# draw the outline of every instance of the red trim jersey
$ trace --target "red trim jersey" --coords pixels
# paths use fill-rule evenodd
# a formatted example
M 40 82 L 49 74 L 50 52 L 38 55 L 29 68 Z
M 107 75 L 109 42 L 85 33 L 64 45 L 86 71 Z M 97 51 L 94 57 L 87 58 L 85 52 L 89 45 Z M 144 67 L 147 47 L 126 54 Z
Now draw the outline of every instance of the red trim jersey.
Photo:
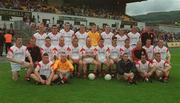
M 67 49 L 65 46 L 62 47 L 58 45 L 59 46 L 54 47 L 53 49 L 54 55 L 56 55 L 58 57 L 62 56 L 60 55 L 63 54 L 65 52 L 67 54 L 66 48 Z
M 59 44 L 59 40 L 61 36 L 60 33 L 54 34 L 51 33 L 53 32 L 49 33 L 48 35 L 51 39 L 51 43 L 53 47 L 54 45 L 54 47 L 58 45 Z
M 36 45 L 40 47 L 41 49 L 42 45 L 46 44 L 45 43 L 45 39 L 47 36 L 47 34 L 46 33 L 42 34 L 42 35 L 37 32 L 37 33 L 34 34 L 33 37 L 34 38 L 36 39 Z
M 125 40 L 128 38 L 127 35 L 122 35 L 124 36 L 118 35 L 116 35 L 117 39 L 117 45 L 121 47 L 123 47 L 125 44 Z
M 148 58 L 149 60 L 153 60 L 154 50 L 154 48 L 152 44 L 150 47 L 143 46 L 144 50 L 145 49 L 148 56 Z
M 134 34 L 135 33 L 130 32 L 126 35 L 130 38 L 130 45 L 136 45 L 137 43 L 140 39 L 140 34 L 138 32 Z
M 41 61 L 37 64 L 37 68 L 36 66 L 35 71 L 39 72 L 40 75 L 45 75 L 48 79 L 50 75 L 53 71 L 53 67 L 52 69 L 53 64 L 54 63 L 50 62 L 46 64 L 45 64 Z
M 65 46 L 71 46 L 72 44 L 72 36 L 74 35 L 74 31 L 70 30 L 67 32 L 63 29 L 60 31 L 60 35 L 64 37 Z
M 85 47 L 86 45 L 86 39 L 88 35 L 85 31 L 82 35 L 79 31 L 75 33 L 75 34 L 78 39 L 78 46 L 81 47 Z
M 102 32 L 101 35 L 101 36 L 104 40 L 104 44 L 106 47 L 110 47 L 112 44 L 112 38 L 114 34 L 111 32 L 110 32 L 107 34 L 106 32 Z
M 140 60 L 136 62 L 136 65 L 137 69 L 138 69 L 143 72 L 148 72 L 149 68 L 153 66 L 153 64 L 151 62 L 147 61 L 144 63 L 143 64 L 141 60 Z
M 155 59 L 153 60 L 153 64 L 155 67 L 156 68 L 159 70 L 163 70 L 166 66 L 170 66 L 169 65 L 166 61 L 162 60 L 158 61 Z
M 49 47 L 48 47 L 45 45 L 43 45 L 41 49 L 41 52 L 42 54 L 47 53 L 49 55 L 49 59 L 51 62 L 54 58 L 54 47 L 52 45 Z
M 14 45 L 15 46 L 10 47 L 10 48 L 7 54 L 7 58 L 12 58 L 18 61 L 25 61 L 25 58 L 29 56 L 30 56 L 30 54 L 26 46 L 22 46 L 19 48 Z M 12 62 L 11 61 L 11 65 L 13 64 L 17 64 Z
M 155 53 L 159 52 L 161 55 L 161 59 L 166 60 L 167 57 L 169 52 L 168 48 L 164 46 L 161 48 L 158 46 L 157 45 L 154 49 L 154 53 Z

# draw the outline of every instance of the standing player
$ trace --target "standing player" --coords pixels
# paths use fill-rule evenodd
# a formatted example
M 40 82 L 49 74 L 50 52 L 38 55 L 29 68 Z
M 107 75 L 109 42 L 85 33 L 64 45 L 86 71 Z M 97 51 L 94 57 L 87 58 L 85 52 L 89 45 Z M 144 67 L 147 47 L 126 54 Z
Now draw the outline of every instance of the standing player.
M 87 65 L 90 64 L 94 64 L 95 66 L 94 72 L 96 76 L 97 72 L 98 69 L 99 71 L 99 65 L 96 59 L 95 60 L 95 55 L 93 47 L 91 45 L 91 39 L 88 37 L 86 40 L 86 46 L 84 50 L 84 52 L 82 52 L 83 58 L 82 56 L 84 65 L 83 68 L 84 78 L 88 77 L 87 76 Z
M 17 79 L 18 81 L 18 75 L 20 74 L 18 74 L 21 68 L 28 68 L 26 73 L 25 78 L 27 80 L 29 80 L 30 75 L 32 71 L 33 63 L 31 56 L 27 49 L 27 47 L 22 45 L 22 38 L 20 37 L 16 37 L 15 45 L 11 47 L 10 48 L 8 52 L 7 57 L 8 61 L 12 62 L 11 63 L 12 79 L 16 81 Z M 28 60 L 31 62 L 25 62 L 25 58 L 28 57 Z
M 42 61 L 39 62 L 36 67 L 34 73 L 31 74 L 31 78 L 38 82 L 39 83 L 43 84 L 50 85 L 54 75 L 54 72 L 52 68 L 53 63 L 50 61 L 49 62 L 49 57 L 47 53 L 44 53 L 42 56 Z
M 42 47 L 41 50 L 42 54 L 47 53 L 49 56 L 50 61 L 53 61 L 54 59 L 54 54 L 53 49 L 55 48 L 51 45 L 51 41 L 50 37 L 46 37 L 45 39 L 45 43 Z
M 159 40 L 158 43 L 158 44 L 154 49 L 154 53 L 158 53 L 158 51 L 161 55 L 161 59 L 167 61 L 169 64 L 170 62 L 171 56 L 169 51 L 167 47 L 164 46 L 164 41 L 163 40 Z
M 85 27 L 82 23 L 80 26 L 79 32 L 78 30 L 75 34 L 78 39 L 78 46 L 81 48 L 86 46 L 86 39 L 88 35 L 87 34 L 85 30 Z
M 98 65 L 102 66 L 101 67 L 101 71 L 103 74 L 104 76 L 104 70 L 105 72 L 106 73 L 111 73 L 112 66 L 114 62 L 112 61 L 114 60 L 109 59 L 107 48 L 107 47 L 104 46 L 104 40 L 102 37 L 99 43 L 99 47 L 98 45 L 97 50 L 96 60 L 100 63 Z M 106 65 L 107 68 L 105 69 L 103 69 L 103 65 Z
M 105 30 L 105 31 L 101 33 L 101 36 L 104 40 L 104 44 L 106 47 L 110 47 L 112 44 L 112 38 L 114 34 L 111 32 L 111 29 L 109 25 L 106 25 Z
M 168 80 L 169 74 L 171 67 L 169 63 L 162 59 L 161 58 L 161 53 L 157 53 L 159 52 L 155 53 L 155 59 L 153 61 L 153 65 L 155 66 L 156 72 L 155 70 L 156 75 L 160 81 L 167 82 Z
M 138 32 L 136 27 L 134 27 L 130 30 L 132 31 L 127 34 L 127 35 L 130 39 L 130 44 L 132 48 L 136 47 L 137 42 L 140 41 L 140 34 Z
M 42 45 L 44 45 L 45 37 L 46 39 L 47 35 L 45 32 L 45 27 L 43 23 L 42 22 L 39 26 L 39 28 L 38 32 L 33 35 L 33 39 L 34 37 L 36 40 L 36 45 L 40 47 L 41 49 Z
M 137 70 L 142 78 L 147 82 L 149 82 L 149 79 L 151 82 L 150 76 L 151 78 L 151 76 L 155 70 L 155 69 L 152 63 L 146 60 L 146 56 L 145 55 L 141 55 L 141 60 L 137 61 L 136 64 Z
M 123 30 L 118 30 L 118 32 L 116 36 L 117 38 L 117 44 L 119 47 L 123 47 L 125 44 L 125 40 L 128 38 L 126 34 L 125 36 L 125 31 Z
M 60 33 L 58 33 L 58 27 L 55 25 L 53 25 L 51 29 L 51 31 L 48 35 L 50 38 L 52 42 L 52 46 L 54 46 L 54 47 L 58 45 L 59 41 L 60 36 L 61 37 Z
M 91 31 L 88 32 L 88 35 L 91 40 L 91 46 L 96 47 L 97 47 L 100 39 L 100 35 L 97 31 L 97 27 L 96 24 L 93 24 L 91 27 Z
M 147 39 L 146 42 L 145 46 L 142 47 L 145 49 L 148 56 L 149 61 L 152 61 L 153 60 L 154 52 L 154 48 L 152 44 L 151 46 L 151 39 Z
M 64 30 L 63 28 L 60 32 L 60 35 L 64 37 L 65 45 L 65 46 L 70 47 L 72 44 L 72 37 L 74 34 L 74 30 L 73 32 L 70 28 L 70 26 L 69 22 L 68 22 L 64 24 Z

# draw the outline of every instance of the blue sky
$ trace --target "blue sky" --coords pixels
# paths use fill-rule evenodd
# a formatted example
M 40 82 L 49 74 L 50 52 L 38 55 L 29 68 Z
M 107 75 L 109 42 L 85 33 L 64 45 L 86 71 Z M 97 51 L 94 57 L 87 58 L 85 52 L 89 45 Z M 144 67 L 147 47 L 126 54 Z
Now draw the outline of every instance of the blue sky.
M 136 15 L 145 14 L 151 12 L 167 11 L 169 11 L 180 10 L 180 0 L 149 0 L 145 1 L 132 3 L 127 4 L 126 10 L 126 14 L 130 15 L 133 16 L 131 15 Z

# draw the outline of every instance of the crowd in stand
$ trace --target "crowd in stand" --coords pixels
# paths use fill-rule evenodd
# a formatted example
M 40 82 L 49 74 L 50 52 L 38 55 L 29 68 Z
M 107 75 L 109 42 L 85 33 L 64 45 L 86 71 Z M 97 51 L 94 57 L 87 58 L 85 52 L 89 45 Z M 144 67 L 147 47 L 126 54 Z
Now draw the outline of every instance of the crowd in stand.
M 0 8 L 15 9 L 20 10 L 31 11 L 42 12 L 59 13 L 69 15 L 83 16 L 94 17 L 98 17 L 112 19 L 119 19 L 121 18 L 121 14 L 111 12 L 106 10 L 102 8 L 101 9 L 95 8 L 88 8 L 88 6 L 75 6 L 69 5 L 57 6 L 48 4 L 48 3 L 41 0 L 2 0 L 4 1 L 0 1 Z

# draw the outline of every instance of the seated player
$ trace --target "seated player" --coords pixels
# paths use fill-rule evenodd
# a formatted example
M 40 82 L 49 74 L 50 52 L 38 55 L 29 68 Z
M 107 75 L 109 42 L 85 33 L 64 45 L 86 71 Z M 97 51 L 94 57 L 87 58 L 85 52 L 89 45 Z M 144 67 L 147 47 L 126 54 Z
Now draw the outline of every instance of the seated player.
M 123 54 L 126 53 L 127 53 L 129 59 L 132 60 L 131 56 L 132 58 L 132 49 L 133 49 L 130 45 L 130 39 L 126 39 L 125 41 L 125 45 L 122 47 L 120 47 L 120 54 L 122 59 Z
M 170 65 L 170 62 L 171 56 L 169 51 L 167 47 L 164 46 L 164 41 L 163 40 L 159 40 L 158 43 L 158 44 L 154 49 L 154 53 L 155 53 L 159 52 L 161 55 L 161 59 L 168 62 Z
M 151 79 L 151 77 L 153 73 L 155 70 L 153 64 L 151 62 L 147 61 L 145 55 L 141 55 L 141 61 L 140 59 L 137 63 L 136 61 L 136 66 L 137 70 L 142 78 L 145 80 L 143 81 L 150 82 L 148 81 L 152 82 Z
M 64 37 L 62 35 L 59 40 L 59 44 L 55 47 L 54 47 L 53 51 L 54 55 L 54 58 L 57 59 L 60 57 L 62 53 L 66 52 L 66 49 L 64 41 Z
M 141 55 L 145 55 L 147 60 L 148 60 L 148 57 L 145 49 L 143 48 L 142 47 L 142 43 L 139 41 L 138 41 L 135 48 L 132 50 L 132 59 L 135 63 L 136 62 L 140 60 L 141 60 Z
M 121 78 L 122 77 L 127 81 L 128 81 L 129 84 L 136 84 L 135 80 L 134 79 L 135 74 L 136 70 L 135 64 L 130 60 L 129 61 L 128 56 L 125 52 L 123 55 L 122 61 L 121 59 L 119 62 L 118 62 L 116 67 L 117 67 L 118 76 L 119 74 Z
M 54 72 L 52 68 L 53 63 L 50 61 L 49 62 L 49 57 L 47 53 L 44 53 L 42 56 L 42 61 L 39 62 L 36 67 L 33 74 L 31 74 L 31 78 L 35 80 L 37 82 L 41 84 L 43 84 L 50 85 L 54 75 Z
M 94 74 L 96 75 L 97 74 L 97 70 L 99 70 L 99 65 L 97 64 L 99 64 L 97 60 L 95 58 L 95 53 L 93 47 L 91 45 L 91 39 L 88 37 L 86 40 L 86 47 L 84 48 L 84 52 L 82 52 L 82 57 L 83 55 L 82 59 L 83 57 L 83 70 L 84 78 L 88 77 L 87 76 L 87 66 L 88 64 L 92 64 L 95 65 Z
M 153 61 L 153 65 L 154 65 L 156 70 L 155 71 L 156 76 L 159 80 L 163 82 L 167 82 L 168 81 L 169 73 L 171 68 L 170 64 L 162 59 L 161 58 L 161 53 L 155 53 L 155 59 Z
M 50 61 L 54 61 L 54 55 L 53 51 L 54 47 L 52 46 L 50 37 L 46 37 L 45 40 L 45 44 L 44 45 L 42 44 L 43 45 L 41 49 L 41 53 L 44 54 L 44 53 L 48 53 Z
M 74 70 L 74 68 L 71 62 L 67 59 L 67 54 L 66 56 L 65 52 L 63 52 L 58 60 L 56 60 L 53 66 L 53 68 L 55 72 L 55 74 L 57 74 L 61 81 L 62 84 L 63 82 L 63 84 L 67 82 L 68 82 L 69 79 L 71 74 Z
M 109 73 L 111 73 L 112 65 L 113 65 L 113 61 L 110 59 L 109 58 L 107 51 L 107 49 L 104 45 L 104 40 L 102 37 L 99 42 L 99 46 L 97 48 L 97 52 L 96 59 L 101 67 L 101 73 L 102 71 L 103 75 L 106 75 L 104 74 L 104 70 L 106 74 Z M 103 64 L 106 65 L 106 69 L 103 68 Z
M 16 37 L 15 44 L 14 46 L 10 47 L 10 48 L 7 55 L 7 60 L 11 62 L 12 80 L 13 79 L 14 81 L 18 80 L 18 78 L 19 74 L 18 74 L 22 67 L 23 68 L 27 68 L 27 71 L 25 77 L 26 80 L 29 80 L 30 75 L 32 71 L 33 66 L 33 62 L 30 54 L 27 49 L 27 47 L 22 45 L 22 37 Z M 25 58 L 27 57 L 29 61 L 30 62 L 25 62 Z
M 155 46 L 151 45 L 151 39 L 147 39 L 146 42 L 145 46 L 142 47 L 145 49 L 148 56 L 149 61 L 152 61 L 153 59 L 154 51 L 154 47 Z
M 112 39 L 112 45 L 109 49 L 108 47 L 107 50 L 109 53 L 109 58 L 114 62 L 112 63 L 117 63 L 120 59 L 120 49 L 117 45 L 117 39 L 118 38 L 114 37 Z
M 71 51 L 69 55 L 71 55 L 69 57 L 72 63 L 73 64 L 76 71 L 74 72 L 77 72 L 77 76 L 80 77 L 82 69 L 82 67 L 83 63 L 81 58 L 82 58 L 81 54 L 80 53 L 80 47 L 78 45 L 78 39 L 75 35 L 72 41 L 72 44 Z M 77 68 L 75 68 L 76 65 Z

